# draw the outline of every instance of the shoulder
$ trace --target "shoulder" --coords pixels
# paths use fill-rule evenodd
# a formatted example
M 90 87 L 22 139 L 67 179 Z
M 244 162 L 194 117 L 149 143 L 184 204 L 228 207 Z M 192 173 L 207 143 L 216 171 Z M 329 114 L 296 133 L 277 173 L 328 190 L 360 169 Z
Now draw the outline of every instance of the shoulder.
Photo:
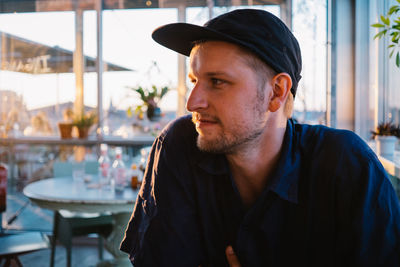
M 348 130 L 336 129 L 321 125 L 294 124 L 294 128 L 295 136 L 302 150 L 320 156 L 328 154 L 333 154 L 337 159 L 340 155 L 346 158 L 355 158 L 375 161 L 377 159 L 375 154 L 362 138 L 353 132 Z
M 374 188 L 378 189 L 389 184 L 390 184 L 385 170 L 376 155 L 363 139 L 353 132 L 348 130 L 334 129 L 329 127 L 318 125 L 317 126 L 303 125 L 300 124 L 295 126 L 300 150 L 303 156 L 303 163 L 311 169 L 317 179 L 321 179 L 321 181 L 332 181 L 341 192 L 344 187 L 348 193 L 362 190 L 362 188 Z
M 326 179 L 333 179 L 337 182 L 341 181 L 345 184 L 352 183 L 355 185 L 362 183 L 368 183 L 372 181 L 380 183 L 388 178 L 385 171 L 376 155 L 363 139 L 353 132 L 348 130 L 336 129 L 319 125 L 314 126 L 297 124 L 294 128 L 297 140 L 296 144 L 302 156 L 302 163 L 314 170 L 313 171 L 318 177 L 322 176 Z
M 193 142 L 196 138 L 197 134 L 193 123 L 192 122 L 192 115 L 187 115 L 178 118 L 172 121 L 164 128 L 160 134 L 157 139 L 164 143 L 173 144 L 185 142 Z
M 181 169 L 183 165 L 187 165 L 189 162 L 193 162 L 199 153 L 196 143 L 197 137 L 197 133 L 194 125 L 191 120 L 191 115 L 187 115 L 178 118 L 170 122 L 161 132 L 154 142 L 152 149 L 152 159 L 154 159 L 154 163 L 157 167 L 161 162 L 170 169 L 174 169 L 174 171 Z
M 172 121 L 165 126 L 159 135 L 158 135 L 153 144 L 152 150 L 157 153 L 164 152 L 171 152 L 176 153 L 176 151 L 184 150 L 191 151 L 196 148 L 196 143 L 197 133 L 195 129 L 194 125 L 191 120 L 191 115 L 187 115 L 178 118 Z

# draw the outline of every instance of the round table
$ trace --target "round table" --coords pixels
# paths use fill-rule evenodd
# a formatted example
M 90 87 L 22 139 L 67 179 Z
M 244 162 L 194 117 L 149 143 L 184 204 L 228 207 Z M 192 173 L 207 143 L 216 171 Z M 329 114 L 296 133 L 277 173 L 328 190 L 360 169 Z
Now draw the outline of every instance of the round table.
M 42 208 L 50 209 L 55 211 L 66 210 L 73 212 L 98 213 L 111 213 L 115 221 L 112 233 L 107 237 L 105 246 L 115 259 L 112 263 L 102 262 L 101 266 L 113 265 L 122 266 L 131 266 L 128 255 L 119 250 L 119 245 L 123 238 L 125 230 L 135 203 L 138 191 L 127 187 L 123 192 L 117 192 L 114 190 L 100 187 L 95 178 L 86 183 L 82 181 L 76 181 L 71 177 L 62 177 L 58 178 L 52 178 L 39 181 L 30 184 L 24 188 L 23 193 L 35 204 Z

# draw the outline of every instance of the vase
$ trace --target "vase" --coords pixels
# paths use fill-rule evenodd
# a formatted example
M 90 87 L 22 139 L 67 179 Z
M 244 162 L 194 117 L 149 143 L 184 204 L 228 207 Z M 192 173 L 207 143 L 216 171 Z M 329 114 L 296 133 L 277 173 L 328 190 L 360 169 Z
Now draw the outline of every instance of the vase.
M 60 131 L 60 135 L 62 139 L 71 139 L 72 137 L 72 132 L 73 124 L 71 123 L 60 123 L 62 122 L 58 123 L 59 131 Z
M 394 136 L 376 136 L 376 141 L 377 153 L 382 156 L 392 157 L 394 154 L 396 142 L 397 142 L 397 138 Z
M 161 117 L 161 109 L 159 107 L 151 105 L 150 105 L 148 106 L 147 107 L 147 113 L 146 111 L 147 118 L 151 121 L 158 121 Z

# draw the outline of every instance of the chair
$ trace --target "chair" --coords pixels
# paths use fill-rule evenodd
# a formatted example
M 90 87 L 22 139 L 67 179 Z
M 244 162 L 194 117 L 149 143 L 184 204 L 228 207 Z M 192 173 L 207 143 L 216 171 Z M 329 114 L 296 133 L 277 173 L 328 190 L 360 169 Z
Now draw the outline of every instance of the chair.
M 39 232 L 25 232 L 27 233 L 10 234 L 6 234 L 0 235 L 0 266 L 4 259 L 5 261 L 3 267 L 16 266 L 11 263 L 14 262 L 18 266 L 22 266 L 22 265 L 17 256 L 36 251 L 43 249 L 48 249 L 49 243 L 47 236 Z
M 5 208 L 0 210 L 0 266 L 4 259 L 5 261 L 3 267 L 14 266 L 23 266 L 19 260 L 18 256 L 24 254 L 48 248 L 49 244 L 47 236 L 39 232 L 30 232 L 14 234 L 7 233 L 3 230 L 2 225 L 2 212 Z M 6 191 L 0 190 L 0 198 L 6 199 Z
M 71 263 L 72 238 L 76 236 L 82 236 L 90 234 L 98 234 L 98 243 L 99 259 L 103 259 L 103 237 L 108 236 L 112 229 L 113 223 L 112 216 L 108 214 L 88 213 L 81 213 L 71 212 L 64 210 L 54 212 L 53 232 L 53 236 L 51 244 L 51 253 L 50 266 L 54 267 L 54 259 L 57 239 L 66 249 L 67 257 L 67 266 L 70 267 Z M 66 176 L 72 176 L 72 163 L 68 162 L 59 162 L 55 161 L 53 167 L 55 177 Z M 97 162 L 85 162 L 85 173 L 92 174 L 97 174 Z

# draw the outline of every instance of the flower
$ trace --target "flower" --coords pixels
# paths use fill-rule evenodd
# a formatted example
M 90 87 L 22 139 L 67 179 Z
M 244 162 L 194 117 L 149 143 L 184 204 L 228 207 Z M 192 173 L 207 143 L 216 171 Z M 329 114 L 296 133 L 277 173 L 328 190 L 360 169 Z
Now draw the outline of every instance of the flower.
M 166 86 L 159 88 L 157 86 L 153 85 L 150 90 L 146 88 L 144 88 L 140 86 L 136 88 L 134 87 L 126 87 L 128 88 L 135 91 L 136 92 L 140 95 L 140 99 L 142 100 L 143 104 L 135 106 L 134 113 L 137 114 L 140 119 L 142 119 L 144 113 L 143 108 L 146 107 L 146 110 L 149 114 L 149 111 L 153 111 L 158 107 L 158 103 L 169 90 L 170 89 Z M 132 115 L 133 111 L 132 107 L 128 107 L 127 114 L 130 118 Z

